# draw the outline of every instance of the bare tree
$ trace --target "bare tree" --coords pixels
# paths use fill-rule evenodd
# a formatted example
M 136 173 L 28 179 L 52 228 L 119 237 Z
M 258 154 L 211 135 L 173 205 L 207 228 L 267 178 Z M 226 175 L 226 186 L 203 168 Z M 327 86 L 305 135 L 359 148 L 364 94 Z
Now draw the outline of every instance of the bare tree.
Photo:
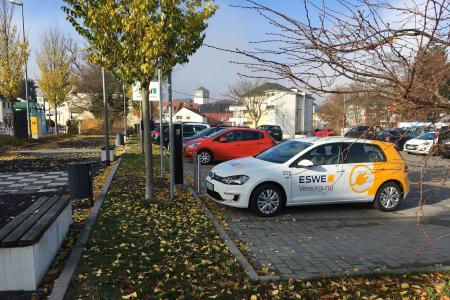
M 255 128 L 257 127 L 259 122 L 263 116 L 267 113 L 267 98 L 264 87 L 264 83 L 259 80 L 253 81 L 243 77 L 239 77 L 236 83 L 230 86 L 229 87 L 228 96 L 236 100 L 236 103 L 240 105 L 244 108 L 245 112 L 252 120 Z
M 450 100 L 433 87 L 423 84 L 418 75 L 418 67 L 429 49 L 436 46 L 447 50 L 450 45 L 450 0 L 434 0 L 410 1 L 394 4 L 379 0 L 357 0 L 353 1 L 339 0 L 333 1 L 333 7 L 327 5 L 328 1 L 303 0 L 303 11 L 305 18 L 295 19 L 284 13 L 252 0 L 247 0 L 248 5 L 239 7 L 256 11 L 274 27 L 275 32 L 269 33 L 266 40 L 255 42 L 257 46 L 254 51 L 240 50 L 228 50 L 245 56 L 250 60 L 236 63 L 245 65 L 251 71 L 249 77 L 272 79 L 287 79 L 297 85 L 302 86 L 317 93 L 348 93 L 345 91 L 336 89 L 337 84 L 358 82 L 361 90 L 350 92 L 375 92 L 400 104 L 430 105 L 450 111 Z M 427 90 L 431 96 L 424 98 L 413 92 L 419 87 Z M 434 71 L 438 74 L 445 72 L 445 64 Z

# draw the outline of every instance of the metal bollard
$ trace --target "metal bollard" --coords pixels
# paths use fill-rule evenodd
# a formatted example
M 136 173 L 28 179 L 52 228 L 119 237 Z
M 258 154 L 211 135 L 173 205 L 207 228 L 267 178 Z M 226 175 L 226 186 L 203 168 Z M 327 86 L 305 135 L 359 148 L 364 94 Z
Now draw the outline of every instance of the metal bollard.
M 195 167 L 197 171 L 197 187 L 196 185 L 197 190 L 197 194 L 200 195 L 201 193 L 201 168 L 201 162 L 197 154 L 196 155 L 197 160 L 196 158 L 197 163 Z
M 194 190 L 198 193 L 198 188 L 197 190 L 198 184 L 198 170 L 197 166 L 198 162 L 198 157 L 197 153 L 194 153 L 193 156 L 193 182 L 194 180 L 193 186 Z

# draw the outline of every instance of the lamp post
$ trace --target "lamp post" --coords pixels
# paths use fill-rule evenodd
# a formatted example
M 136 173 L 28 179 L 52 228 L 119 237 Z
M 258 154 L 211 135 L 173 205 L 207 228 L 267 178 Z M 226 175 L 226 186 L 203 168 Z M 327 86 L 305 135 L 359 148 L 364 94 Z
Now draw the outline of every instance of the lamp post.
M 28 137 L 31 138 L 31 133 L 30 112 L 29 102 L 28 91 L 28 85 L 27 66 L 27 62 L 28 58 L 26 58 L 25 63 L 24 69 L 25 73 L 25 93 L 26 103 L 27 115 L 27 119 Z M 26 43 L 25 29 L 24 16 L 24 12 L 23 3 L 18 0 L 10 0 L 11 4 L 17 5 L 21 7 L 22 17 L 23 40 L 24 43 Z

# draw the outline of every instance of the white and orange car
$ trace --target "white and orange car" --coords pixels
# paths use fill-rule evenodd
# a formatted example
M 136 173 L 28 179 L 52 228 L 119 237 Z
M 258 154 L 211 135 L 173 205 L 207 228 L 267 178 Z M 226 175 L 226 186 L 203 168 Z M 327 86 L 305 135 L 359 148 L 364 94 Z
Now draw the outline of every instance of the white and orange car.
M 406 163 L 391 143 L 379 141 L 336 137 L 309 137 L 290 140 L 277 145 L 253 157 L 240 158 L 222 163 L 214 167 L 206 178 L 207 193 L 209 197 L 218 202 L 234 207 L 249 208 L 254 212 L 262 216 L 268 217 L 276 214 L 285 206 L 336 203 L 363 202 L 373 202 L 375 207 L 383 211 L 394 211 L 409 191 L 408 170 Z

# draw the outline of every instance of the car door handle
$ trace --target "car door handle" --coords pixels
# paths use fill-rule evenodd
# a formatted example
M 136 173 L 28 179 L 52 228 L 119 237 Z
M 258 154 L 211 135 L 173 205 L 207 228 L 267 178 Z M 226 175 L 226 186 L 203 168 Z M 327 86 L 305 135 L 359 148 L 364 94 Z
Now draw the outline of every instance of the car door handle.
M 339 170 L 335 171 L 335 173 L 343 173 L 346 171 L 342 170 Z

